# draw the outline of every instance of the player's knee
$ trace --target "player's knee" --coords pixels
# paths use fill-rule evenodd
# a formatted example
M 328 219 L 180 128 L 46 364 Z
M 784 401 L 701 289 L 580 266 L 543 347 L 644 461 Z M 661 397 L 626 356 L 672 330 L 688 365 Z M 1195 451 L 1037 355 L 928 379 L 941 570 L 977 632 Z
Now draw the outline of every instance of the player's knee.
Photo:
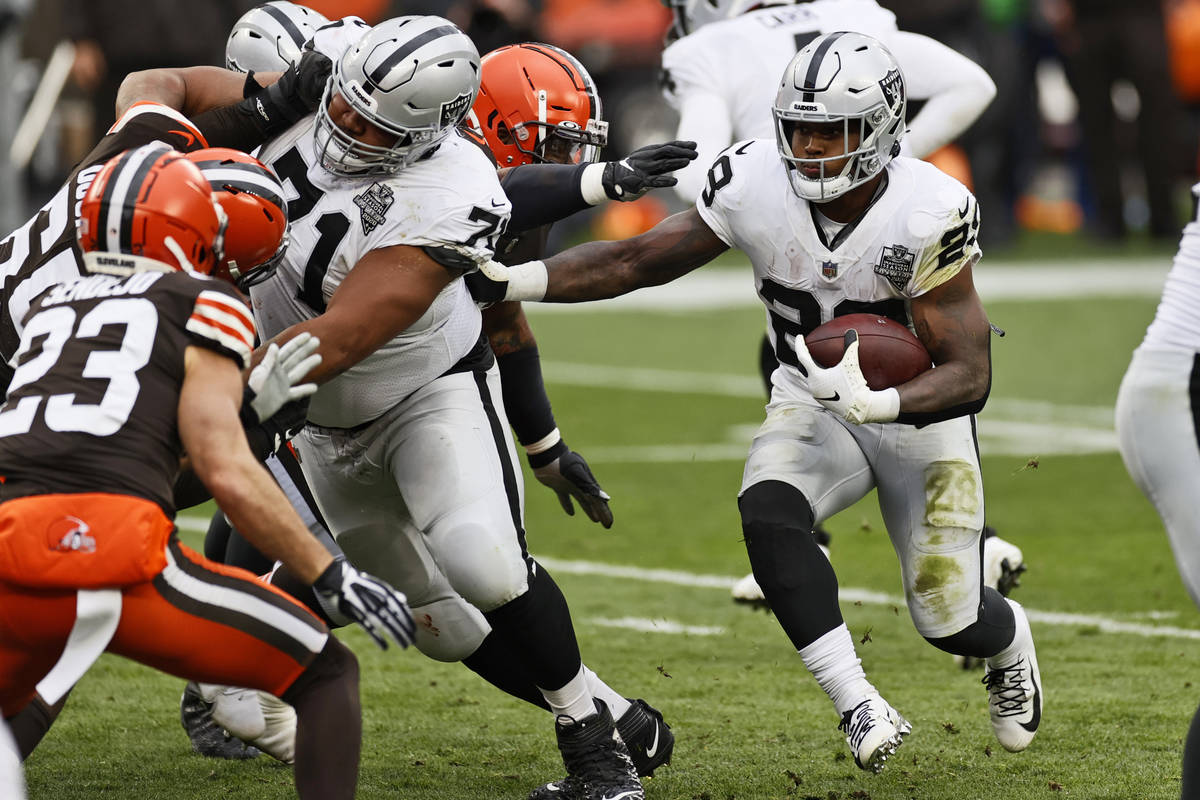
M 357 696 L 359 680 L 359 666 L 355 654 L 334 636 L 330 634 L 325 646 L 304 671 L 280 697 L 286 702 L 294 705 L 308 692 L 317 686 L 333 682 L 341 683 L 352 689 Z
M 450 555 L 438 560 L 451 587 L 472 605 L 484 612 L 492 611 L 528 591 L 528 567 L 523 558 L 515 532 L 498 539 L 497 526 L 485 526 L 473 521 L 464 521 L 438 531 L 434 537 L 436 552 Z
M 813 511 L 808 501 L 800 491 L 790 485 L 777 481 L 767 481 L 750 486 L 739 498 L 739 503 L 744 539 L 756 580 L 765 592 L 775 588 L 796 588 L 805 571 L 796 569 L 795 565 L 812 558 L 823 558 L 811 534 L 813 525 Z
M 438 661 L 447 662 L 461 661 L 477 650 L 492 628 L 481 612 L 459 596 L 435 601 L 410 609 L 417 624 L 415 644 L 424 655 Z

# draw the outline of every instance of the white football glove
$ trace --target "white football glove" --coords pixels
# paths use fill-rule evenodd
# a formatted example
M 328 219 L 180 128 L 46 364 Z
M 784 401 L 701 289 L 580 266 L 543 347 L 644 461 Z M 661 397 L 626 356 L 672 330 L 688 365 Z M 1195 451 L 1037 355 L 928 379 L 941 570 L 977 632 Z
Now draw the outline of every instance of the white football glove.
M 838 364 L 830 368 L 822 368 L 812 359 L 802 336 L 795 336 L 795 352 L 807 379 L 807 387 L 813 396 L 821 405 L 852 423 L 893 422 L 900 413 L 900 400 L 898 391 L 892 387 L 878 392 L 870 389 L 861 371 L 858 356 L 859 343 L 857 332 L 852 329 L 846 332 L 844 339 L 845 347 L 843 356 Z
M 266 421 L 287 403 L 312 395 L 318 387 L 315 383 L 299 383 L 310 371 L 320 364 L 322 357 L 315 352 L 320 343 L 318 338 L 304 331 L 280 347 L 274 343 L 270 344 L 263 359 L 250 373 L 247 384 L 254 396 L 250 403 L 260 423 Z
M 313 584 L 313 589 L 322 608 L 331 621 L 338 625 L 345 625 L 354 622 L 362 626 L 381 648 L 387 650 L 388 644 L 386 633 L 404 649 L 414 642 L 415 625 L 404 594 L 396 590 L 385 582 L 368 574 L 359 572 L 347 562 L 344 556 L 338 556 Z

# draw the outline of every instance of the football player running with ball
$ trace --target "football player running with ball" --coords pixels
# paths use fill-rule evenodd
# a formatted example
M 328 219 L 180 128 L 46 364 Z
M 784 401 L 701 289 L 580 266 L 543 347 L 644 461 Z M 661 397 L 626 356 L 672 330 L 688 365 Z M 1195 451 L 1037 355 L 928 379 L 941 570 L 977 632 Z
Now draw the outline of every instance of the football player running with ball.
M 969 190 L 934 167 L 899 155 L 906 101 L 903 76 L 893 56 L 880 42 L 863 34 L 838 32 L 816 38 L 789 62 L 775 100 L 776 139 L 736 142 L 714 161 L 697 205 L 628 240 L 585 244 L 548 259 L 509 267 L 493 263 L 469 280 L 478 299 L 571 302 L 605 298 L 676 279 L 735 246 L 750 256 L 757 291 L 769 314 L 771 342 L 780 361 L 766 417 L 751 445 L 738 502 L 751 566 L 782 627 L 836 709 L 857 765 L 878 772 L 912 727 L 867 681 L 838 605 L 836 575 L 811 535 L 812 527 L 875 489 L 901 571 L 911 617 L 920 634 L 943 651 L 986 659 L 990 714 L 995 734 L 1006 750 L 1027 748 L 1041 721 L 1042 691 L 1030 626 L 1020 606 L 982 583 L 983 490 L 972 417 L 984 405 L 991 381 L 989 323 L 971 279 L 978 249 L 979 208 Z M 814 365 L 802 337 L 838 314 L 877 313 L 912 327 L 938 366 L 898 387 L 871 391 L 860 373 L 854 336 L 841 363 L 827 370 Z
M 872 0 L 815 0 L 803 3 L 748 0 L 668 0 L 675 19 L 661 58 L 663 95 L 680 116 L 676 138 L 697 142 L 698 160 L 677 173 L 676 193 L 688 203 L 695 202 L 706 184 L 706 170 L 719 153 L 734 141 L 772 137 L 775 123 L 771 113 L 774 90 L 773 80 L 799 49 L 822 34 L 837 31 L 855 31 L 876 37 L 894 54 L 905 76 L 907 99 L 923 103 L 912 117 L 901 144 L 902 154 L 923 159 L 964 133 L 981 115 L 997 91 L 986 71 L 972 60 L 930 37 L 897 29 L 895 15 Z M 1007 595 L 1025 569 L 1022 551 L 985 525 L 984 563 L 985 583 Z M 752 574 L 735 583 L 731 594 L 736 602 L 770 608 Z M 769 396 L 772 374 L 779 364 L 767 335 L 763 335 L 758 364 Z M 813 531 L 827 556 L 831 536 L 820 524 Z M 963 667 L 979 666 L 978 660 L 958 658 Z M 728 52 L 743 54 L 736 60 L 725 57 Z

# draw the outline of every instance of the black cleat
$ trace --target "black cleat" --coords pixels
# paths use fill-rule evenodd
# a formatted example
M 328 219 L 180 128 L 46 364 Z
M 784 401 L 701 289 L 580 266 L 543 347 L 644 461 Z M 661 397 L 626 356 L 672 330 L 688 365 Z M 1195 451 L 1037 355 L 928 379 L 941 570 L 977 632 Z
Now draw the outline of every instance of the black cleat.
M 194 752 L 206 757 L 238 760 L 255 758 L 260 755 L 260 750 L 225 732 L 212 718 L 212 704 L 205 701 L 195 683 L 187 683 L 180 704 L 181 723 L 191 742 Z
M 577 721 L 561 714 L 556 720 L 556 732 L 558 744 L 568 775 L 564 780 L 544 785 L 532 791 L 529 796 L 530 800 L 644 800 L 644 792 L 628 750 L 618 734 L 607 706 L 601 700 L 594 700 L 598 713 Z
M 658 767 L 669 763 L 672 755 L 675 738 L 669 726 L 664 721 L 661 713 L 641 699 L 629 701 L 633 704 L 616 722 L 616 727 L 629 752 L 639 777 L 650 777 Z

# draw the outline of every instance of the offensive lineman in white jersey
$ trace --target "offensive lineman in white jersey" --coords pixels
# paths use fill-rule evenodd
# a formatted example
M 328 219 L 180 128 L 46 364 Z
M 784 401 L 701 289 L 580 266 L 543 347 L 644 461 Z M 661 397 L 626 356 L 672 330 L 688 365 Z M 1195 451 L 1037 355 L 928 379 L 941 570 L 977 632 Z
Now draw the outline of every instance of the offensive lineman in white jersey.
M 990 716 L 997 739 L 1011 752 L 1027 748 L 1041 722 L 1042 690 L 1030 627 L 1022 608 L 982 583 L 983 492 L 972 415 L 983 406 L 990 386 L 989 323 L 970 276 L 978 257 L 979 207 L 965 187 L 927 163 L 898 157 L 905 107 L 904 83 L 897 62 L 881 43 L 863 34 L 836 32 L 814 40 L 788 64 L 775 102 L 776 140 L 738 142 L 715 159 L 698 205 L 627 241 L 588 243 L 548 259 L 507 268 L 493 264 L 468 278 L 478 299 L 577 301 L 616 296 L 643 286 L 662 284 L 701 266 L 732 246 L 744 250 L 753 265 L 756 288 L 771 317 L 771 340 L 780 359 L 765 420 L 751 445 L 739 499 L 745 541 L 754 573 L 781 625 L 835 706 L 858 766 L 877 771 L 911 728 L 867 680 L 838 607 L 836 575 L 811 535 L 812 526 L 877 489 L 887 530 L 899 559 L 909 610 L 917 630 L 940 650 L 987 659 Z M 885 315 L 913 328 L 938 365 L 900 387 L 871 392 L 858 369 L 856 336 L 849 335 L 846 358 L 829 370 L 813 364 L 802 337 L 836 315 L 864 311 Z
M 1196 604 L 1200 606 L 1200 516 L 1194 492 L 1200 479 L 1200 316 L 1200 217 L 1195 217 L 1186 226 L 1154 318 L 1121 383 L 1116 406 L 1116 425 L 1122 457 L 1131 477 L 1155 507 L 1164 523 L 1185 588 Z M 1181 798 L 1191 800 L 1200 797 L 1200 710 L 1196 711 L 1186 740 L 1183 758 Z M 1200 183 L 1192 188 L 1193 198 L 1200 202 Z
M 467 599 L 519 656 L 556 716 L 556 732 L 567 771 L 582 777 L 589 800 L 643 797 L 642 787 L 607 706 L 593 695 L 583 667 L 565 599 L 551 578 L 533 562 L 525 548 L 520 473 L 502 401 L 495 360 L 482 335 L 480 311 L 459 278 L 490 258 L 511 208 L 488 157 L 454 130 L 476 98 L 480 59 L 469 37 L 441 17 L 403 17 L 380 23 L 337 60 L 319 111 L 264 147 L 261 156 L 295 193 L 289 200 L 292 244 L 274 279 L 253 288 L 253 310 L 264 334 L 280 343 L 303 332 L 323 331 L 323 363 L 307 377 L 321 384 L 309 407 L 309 426 L 295 441 L 306 478 L 338 543 L 355 563 L 369 563 L 408 586 L 426 608 L 424 645 L 437 648 L 437 626 L 476 621 L 437 618 L 439 600 Z
M 902 154 L 922 158 L 961 135 L 987 107 L 997 91 L 992 80 L 978 64 L 928 36 L 897 30 L 894 14 L 871 0 L 821 0 L 792 4 L 796 1 L 762 3 L 752 0 L 668 0 L 675 17 L 669 43 L 662 55 L 662 86 L 667 101 L 680 115 L 676 138 L 697 142 L 698 159 L 677 173 L 676 192 L 688 203 L 695 202 L 705 185 L 706 170 L 720 152 L 735 141 L 773 138 L 775 122 L 770 110 L 774 99 L 774 80 L 796 52 L 819 35 L 835 31 L 857 31 L 878 39 L 894 54 L 905 77 L 907 98 L 926 102 L 912 119 L 901 145 Z M 985 582 L 1007 595 L 1025 569 L 1021 549 L 995 535 L 995 530 L 985 527 Z M 732 595 L 736 601 L 760 606 L 766 600 L 751 574 L 734 585 Z M 764 336 L 759 365 L 769 394 L 770 376 L 778 364 L 768 338 Z M 814 533 L 825 551 L 830 536 L 820 525 Z M 963 667 L 978 666 L 978 660 L 962 659 Z

